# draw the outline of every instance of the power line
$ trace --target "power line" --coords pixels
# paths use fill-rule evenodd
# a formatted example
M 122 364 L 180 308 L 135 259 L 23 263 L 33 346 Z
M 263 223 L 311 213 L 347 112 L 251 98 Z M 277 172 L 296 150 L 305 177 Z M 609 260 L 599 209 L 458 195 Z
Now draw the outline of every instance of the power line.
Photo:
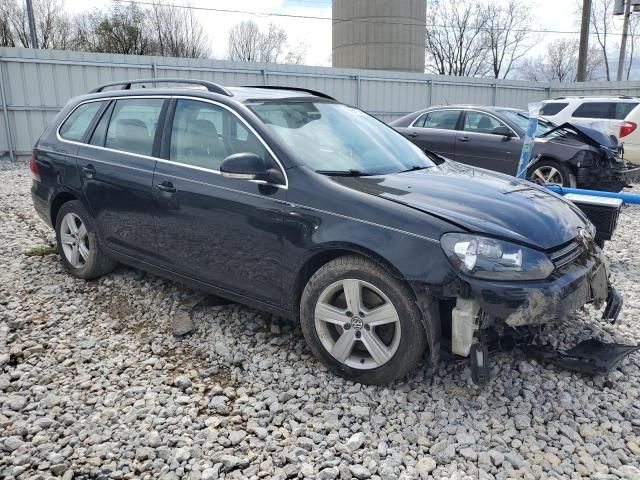
M 273 17 L 299 19 L 329 21 L 350 21 L 364 23 L 406 26 L 411 28 L 419 25 L 415 23 L 410 23 L 372 20 L 366 19 L 357 19 L 337 18 L 320 16 L 267 12 L 260 12 L 243 10 L 196 6 L 192 5 L 168 4 L 158 2 L 139 0 L 115 0 L 119 2 L 147 6 L 158 6 L 210 12 L 240 14 L 268 18 Z M 581 31 L 526 29 L 493 29 L 480 27 L 479 30 L 494 31 L 509 31 L 521 33 L 556 34 L 579 35 Z M 427 28 L 453 29 L 458 28 L 454 25 L 434 24 L 427 24 Z M 621 36 L 621 33 L 616 33 L 610 32 L 609 35 L 616 36 Z M 596 32 L 589 32 L 589 35 L 596 35 Z M 640 37 L 640 33 L 632 36 Z

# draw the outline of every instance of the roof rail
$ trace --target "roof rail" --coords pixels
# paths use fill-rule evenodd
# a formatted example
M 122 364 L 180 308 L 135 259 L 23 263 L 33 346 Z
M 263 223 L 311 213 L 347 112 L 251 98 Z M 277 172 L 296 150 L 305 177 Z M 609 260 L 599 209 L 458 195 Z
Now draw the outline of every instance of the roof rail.
M 267 85 L 246 85 L 242 87 L 249 88 L 271 89 L 278 90 L 285 90 L 303 92 L 308 93 L 315 96 L 332 100 L 336 100 L 336 99 L 322 92 L 304 88 L 283 86 Z
M 89 91 L 88 93 L 98 93 L 103 91 L 107 87 L 122 85 L 121 90 L 130 90 L 133 84 L 160 83 L 177 83 L 204 86 L 209 92 L 221 94 L 227 96 L 232 96 L 231 92 L 225 88 L 215 83 L 203 80 L 174 78 L 154 78 L 150 79 L 141 79 L 120 81 L 108 83 L 97 87 Z

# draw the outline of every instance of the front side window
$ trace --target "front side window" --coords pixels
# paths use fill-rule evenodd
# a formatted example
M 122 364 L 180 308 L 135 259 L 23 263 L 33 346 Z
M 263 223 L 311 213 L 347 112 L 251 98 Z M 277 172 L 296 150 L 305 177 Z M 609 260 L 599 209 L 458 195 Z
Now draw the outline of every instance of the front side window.
M 135 154 L 151 156 L 153 152 L 153 143 L 164 99 L 123 99 L 117 101 L 110 118 L 105 141 L 105 147 Z
M 614 105 L 610 102 L 585 102 L 576 109 L 572 115 L 572 117 L 579 118 L 587 118 L 610 119 L 612 116 L 612 112 Z
M 440 129 L 455 130 L 458 120 L 460 112 L 457 110 L 441 110 L 429 112 L 425 115 L 423 127 L 426 128 L 433 128 Z
M 316 171 L 355 171 L 364 174 L 383 174 L 402 171 L 416 167 L 428 167 L 434 165 L 424 152 L 392 128 L 358 109 L 330 102 L 316 101 L 296 101 L 278 100 L 251 103 L 247 105 L 289 148 L 298 159 Z
M 186 164 L 218 171 L 221 163 L 227 156 L 237 153 L 255 153 L 269 162 L 270 157 L 266 149 L 256 136 L 246 128 L 236 116 L 224 108 L 207 102 L 180 99 L 177 103 L 172 128 L 170 152 L 170 160 Z
M 500 127 L 508 127 L 496 118 L 490 115 L 484 113 L 472 111 L 467 111 L 465 116 L 464 127 L 464 131 L 472 133 L 476 133 L 491 134 L 494 129 Z
M 70 116 L 66 120 L 60 128 L 59 132 L 61 137 L 68 140 L 77 141 L 82 141 L 90 124 L 97 113 L 105 102 L 97 101 L 83 104 L 76 108 Z

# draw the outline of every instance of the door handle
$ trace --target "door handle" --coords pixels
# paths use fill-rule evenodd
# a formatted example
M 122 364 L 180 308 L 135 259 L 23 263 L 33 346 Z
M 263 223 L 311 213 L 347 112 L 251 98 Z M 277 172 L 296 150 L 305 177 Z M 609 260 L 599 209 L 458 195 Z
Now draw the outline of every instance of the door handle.
M 95 167 L 91 164 L 89 164 L 85 166 L 81 169 L 87 178 L 92 178 L 96 171 Z
M 410 137 L 415 138 L 419 136 L 419 134 L 415 132 L 410 132 L 412 133 L 408 133 L 407 136 Z
M 171 182 L 167 181 L 162 181 L 164 182 L 159 183 L 156 187 L 158 190 L 169 193 L 176 193 L 177 190 Z
M 456 140 L 463 142 L 467 142 L 470 141 L 470 138 L 466 136 L 464 137 L 460 137 Z

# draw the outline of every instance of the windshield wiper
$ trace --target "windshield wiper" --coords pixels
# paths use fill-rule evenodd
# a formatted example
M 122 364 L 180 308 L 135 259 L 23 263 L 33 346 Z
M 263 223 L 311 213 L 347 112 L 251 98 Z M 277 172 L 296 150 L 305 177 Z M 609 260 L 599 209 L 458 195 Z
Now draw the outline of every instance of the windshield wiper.
M 415 165 L 409 168 L 410 169 L 403 170 L 397 173 L 402 173 L 420 170 L 427 169 L 431 167 L 432 166 L 422 165 Z
M 316 170 L 316 173 L 322 174 L 330 176 L 337 176 L 354 177 L 369 176 L 378 175 L 380 174 L 369 172 L 365 172 L 360 170 L 354 169 L 347 170 Z

